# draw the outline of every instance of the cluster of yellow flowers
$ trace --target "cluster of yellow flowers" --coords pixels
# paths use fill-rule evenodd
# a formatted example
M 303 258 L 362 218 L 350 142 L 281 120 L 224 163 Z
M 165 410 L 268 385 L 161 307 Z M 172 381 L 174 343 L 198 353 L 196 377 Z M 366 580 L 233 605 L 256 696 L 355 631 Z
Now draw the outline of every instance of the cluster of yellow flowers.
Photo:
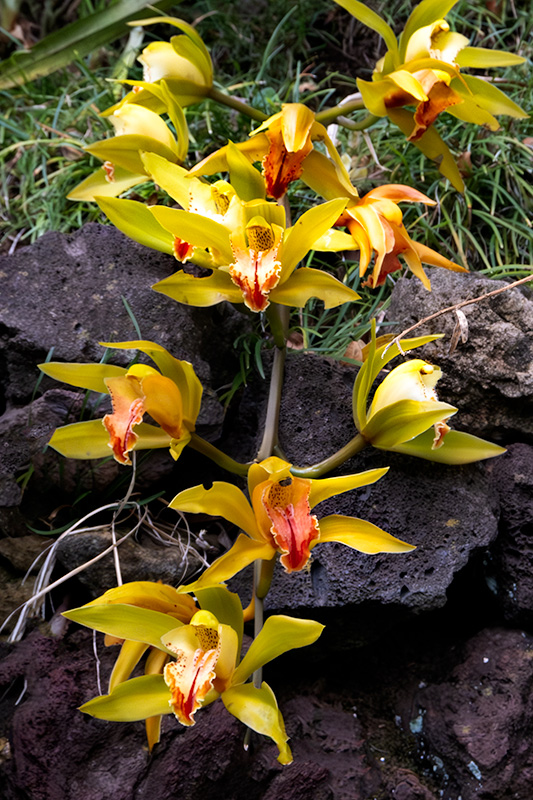
M 168 23 L 181 31 L 168 42 L 154 41 L 141 54 L 144 76 L 118 104 L 104 112 L 114 126 L 115 136 L 87 147 L 104 165 L 69 194 L 73 200 L 94 200 L 117 227 L 140 243 L 173 255 L 181 269 L 152 288 L 181 303 L 205 307 L 224 301 L 246 305 L 252 312 L 271 312 L 277 305 L 300 308 L 316 297 L 328 308 L 358 300 L 358 293 L 326 271 L 299 265 L 310 251 L 359 251 L 359 273 L 369 287 L 377 287 L 404 263 L 430 289 L 422 263 L 457 271 L 465 268 L 411 239 L 402 221 L 401 202 L 435 204 L 418 190 L 396 183 L 375 188 L 360 198 L 325 126 L 329 111 L 316 114 L 302 103 L 285 104 L 271 118 L 214 88 L 210 54 L 194 28 L 181 20 L 157 16 L 134 24 Z M 282 652 L 315 642 L 323 627 L 314 621 L 270 616 L 243 659 L 239 660 L 244 618 L 240 600 L 222 584 L 255 561 L 273 565 L 278 553 L 287 573 L 305 569 L 314 546 L 335 541 L 365 553 L 407 553 L 413 547 L 364 520 L 334 514 L 318 519 L 311 511 L 323 500 L 378 481 L 388 468 L 321 480 L 314 469 L 293 467 L 273 448 L 251 465 L 229 465 L 248 478 L 248 497 L 232 483 L 215 482 L 209 490 L 200 485 L 180 492 L 169 505 L 178 511 L 219 515 L 243 530 L 229 551 L 216 560 L 194 583 L 176 589 L 156 583 L 135 582 L 112 590 L 66 617 L 106 634 L 108 643 L 122 643 L 107 695 L 87 702 L 81 710 L 107 720 L 145 720 L 150 748 L 158 741 L 161 715 L 173 712 L 181 724 L 192 726 L 196 710 L 220 697 L 230 713 L 277 744 L 281 764 L 292 760 L 283 721 L 272 691 L 266 683 L 248 683 L 249 676 Z M 472 47 L 441 18 L 455 3 L 425 0 L 414 9 L 399 40 L 384 20 L 358 0 L 336 1 L 383 36 L 388 48 L 369 81 L 358 80 L 362 102 L 375 117 L 389 116 L 425 154 L 440 158 L 440 169 L 459 189 L 462 184 L 455 162 L 433 126 L 443 110 L 470 123 L 497 126 L 494 114 L 521 116 L 525 113 L 491 83 L 462 73 L 460 68 L 519 64 L 521 57 Z M 156 366 L 136 363 L 128 369 L 104 364 L 43 363 L 43 372 L 70 385 L 110 395 L 113 411 L 102 418 L 58 428 L 49 444 L 67 457 L 93 459 L 112 454 L 120 464 L 130 465 L 133 450 L 168 447 L 174 460 L 189 445 L 227 466 L 230 460 L 195 434 L 203 390 L 192 366 L 151 341 L 128 341 L 104 345 L 147 355 Z M 503 449 L 447 425 L 456 408 L 438 400 L 435 390 L 441 369 L 421 359 L 409 360 L 388 372 L 371 398 L 373 384 L 391 359 L 439 337 L 419 337 L 394 344 L 376 338 L 374 328 L 353 388 L 353 453 L 367 445 L 455 465 L 497 455 Z M 261 122 L 244 143 L 229 143 L 189 170 L 183 166 L 188 154 L 188 130 L 183 108 L 207 98 L 227 103 Z M 291 223 L 284 200 L 289 184 L 300 179 L 323 200 Z M 120 197 L 126 190 L 151 179 L 179 206 L 150 205 Z M 187 260 L 212 272 L 200 278 L 181 267 Z M 145 676 L 129 677 L 146 651 Z M 228 180 L 206 181 L 206 176 L 228 172 Z M 268 589 L 255 587 L 257 599 Z M 162 119 L 166 113 L 174 133 Z

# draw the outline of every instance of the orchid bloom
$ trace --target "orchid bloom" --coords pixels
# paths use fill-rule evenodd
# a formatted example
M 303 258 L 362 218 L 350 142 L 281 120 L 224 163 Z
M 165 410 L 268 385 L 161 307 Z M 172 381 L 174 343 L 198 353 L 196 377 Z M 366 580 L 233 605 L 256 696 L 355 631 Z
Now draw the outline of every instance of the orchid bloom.
M 344 208 L 346 201 L 337 199 L 308 210 L 288 229 L 285 224 L 285 212 L 282 206 L 258 199 L 245 202 L 236 198 L 224 218 L 223 224 L 200 214 L 158 206 L 151 207 L 150 211 L 157 222 L 175 237 L 191 244 L 193 248 L 208 249 L 212 259 L 211 266 L 214 270 L 211 276 L 199 278 L 182 271 L 156 284 L 153 288 L 183 303 L 200 306 L 209 306 L 225 300 L 234 303 L 244 303 L 254 312 L 265 311 L 271 301 L 284 305 L 302 307 L 312 296 L 323 300 L 327 309 L 359 298 L 358 294 L 332 276 L 319 270 L 305 267 L 296 269 L 299 262 L 314 247 L 323 247 L 320 238 L 327 238 L 329 230 Z M 346 249 L 346 238 L 353 244 L 351 237 L 339 239 L 331 232 L 330 240 L 325 245 L 326 249 Z
M 372 273 L 363 285 L 374 288 L 384 283 L 387 275 L 401 268 L 398 256 L 405 260 L 409 268 L 429 291 L 430 283 L 422 267 L 422 262 L 454 271 L 467 272 L 465 268 L 455 263 L 428 247 L 412 240 L 403 223 L 403 216 L 398 202 L 419 202 L 429 205 L 436 205 L 435 201 L 411 187 L 399 184 L 390 184 L 374 188 L 363 197 L 359 197 L 357 190 L 344 176 L 331 161 L 322 154 L 315 152 L 310 154 L 302 174 L 302 180 L 325 199 L 344 196 L 347 200 L 346 207 L 336 222 L 336 226 L 346 226 L 360 252 L 359 273 L 363 278 L 374 255 L 374 264 Z
M 300 102 L 282 105 L 282 110 L 266 120 L 250 134 L 250 141 L 233 145 L 252 162 L 261 161 L 268 196 L 278 199 L 285 194 L 290 184 L 301 176 L 306 159 L 313 150 L 313 142 L 318 141 L 323 142 L 330 157 L 347 180 L 348 176 L 342 161 L 324 126 L 316 121 L 314 113 Z M 208 175 L 228 169 L 229 146 L 225 146 L 206 158 L 191 170 L 192 175 Z
M 40 365 L 40 369 L 49 376 L 74 386 L 110 394 L 114 411 L 100 420 L 76 423 L 58 428 L 48 443 L 64 456 L 85 459 L 99 458 L 109 455 L 109 448 L 118 463 L 128 465 L 132 463 L 129 455 L 132 450 L 168 447 L 176 460 L 190 440 L 200 408 L 202 387 L 190 363 L 175 358 L 158 344 L 146 341 L 129 341 L 102 345 L 119 349 L 137 349 L 150 357 L 161 370 L 142 364 L 134 364 L 130 369 L 104 364 L 85 364 L 50 362 Z M 145 413 L 150 414 L 159 427 L 142 422 Z
M 410 454 L 430 460 L 451 464 L 461 464 L 492 457 L 504 452 L 503 448 L 466 433 L 450 430 L 447 422 L 457 411 L 456 407 L 438 400 L 435 387 L 442 374 L 440 368 L 421 359 L 407 361 L 392 370 L 377 388 L 370 406 L 367 411 L 368 400 L 371 389 L 381 370 L 396 356 L 440 338 L 443 335 L 432 335 L 403 340 L 399 343 L 387 344 L 375 339 L 374 328 L 372 340 L 365 350 L 363 364 L 358 373 L 353 389 L 353 414 L 356 427 L 362 437 L 376 448 Z
M 159 739 L 161 715 L 173 713 L 182 725 L 194 726 L 196 711 L 220 697 L 228 711 L 254 730 L 271 738 L 278 746 L 280 764 L 290 763 L 292 758 L 282 717 L 272 690 L 264 681 L 259 688 L 246 682 L 252 673 L 283 653 L 316 642 L 324 627 L 317 622 L 278 615 L 269 618 L 241 661 L 243 614 L 239 598 L 222 586 L 198 590 L 197 597 L 201 609 L 196 611 L 190 597 L 185 617 L 178 619 L 169 612 L 169 591 L 175 595 L 177 591 L 159 584 L 137 583 L 119 587 L 87 605 L 63 614 L 69 619 L 118 639 L 130 646 L 132 657 L 121 671 L 120 680 L 112 681 L 109 694 L 94 698 L 81 707 L 82 711 L 98 718 L 116 721 L 146 720 L 150 749 Z M 132 669 L 148 647 L 152 647 L 143 677 L 129 678 Z M 151 594 L 156 595 L 157 609 L 145 605 Z M 137 602 L 140 586 L 143 606 Z M 158 726 L 151 727 L 150 721 L 155 719 Z
M 183 161 L 186 157 L 188 146 L 188 130 L 183 113 L 167 92 L 165 96 L 167 101 L 162 111 L 168 112 L 176 130 L 178 138 L 176 139 L 165 122 L 158 113 L 142 106 L 131 103 L 125 103 L 116 108 L 108 117 L 115 130 L 115 136 L 88 146 L 84 149 L 104 162 L 103 166 L 83 181 L 68 194 L 68 198 L 74 200 L 94 200 L 96 196 L 107 197 L 115 197 L 132 187 L 150 180 L 141 158 L 140 151 L 146 151 L 156 153 L 172 162 Z
M 526 117 L 526 113 L 493 84 L 478 77 L 462 74 L 461 67 L 488 68 L 523 64 L 523 57 L 503 51 L 468 46 L 468 37 L 452 31 L 443 16 L 456 4 L 457 0 L 424 0 L 414 8 L 398 41 L 392 29 L 381 17 L 358 0 L 336 0 L 336 2 L 365 24 L 377 31 L 385 40 L 389 51 L 378 62 L 371 81 L 357 79 L 357 84 L 367 109 L 376 116 L 389 116 L 422 151 L 431 158 L 442 157 L 441 171 L 458 188 L 462 188 L 462 181 L 450 153 L 432 126 L 440 114 L 445 111 L 463 121 L 486 126 L 493 130 L 500 127 L 494 115 L 506 114 L 515 117 Z M 414 113 L 403 110 L 405 106 L 415 106 Z
M 210 489 L 197 486 L 179 493 L 169 505 L 179 511 L 219 515 L 235 524 L 243 531 L 229 551 L 214 562 L 195 583 L 181 588 L 182 591 L 192 591 L 225 581 L 256 560 L 272 560 L 279 551 L 283 567 L 289 573 L 305 569 L 314 546 L 326 542 L 339 542 L 364 553 L 393 552 L 406 552 L 415 548 L 394 537 L 367 521 L 347 516 L 331 515 L 318 520 L 310 511 L 322 501 L 353 489 L 372 484 L 385 474 L 389 468 L 375 469 L 353 475 L 323 479 L 306 479 L 294 477 L 291 473 L 291 464 L 277 457 L 271 457 L 250 467 L 248 478 L 249 503 L 242 491 L 232 484 L 216 481 Z
M 175 103 L 182 107 L 188 106 L 199 102 L 205 98 L 213 84 L 213 68 L 210 54 L 203 41 L 193 26 L 181 19 L 165 16 L 159 16 L 135 21 L 129 24 L 137 26 L 166 23 L 180 30 L 180 34 L 171 38 L 170 42 L 156 41 L 149 44 L 142 52 L 138 59 L 143 68 L 143 81 L 129 80 L 121 81 L 134 88 L 119 103 L 105 110 L 103 116 L 109 115 L 125 103 L 132 103 L 149 108 L 161 114 L 165 109 L 165 100 L 159 88 L 166 86 Z

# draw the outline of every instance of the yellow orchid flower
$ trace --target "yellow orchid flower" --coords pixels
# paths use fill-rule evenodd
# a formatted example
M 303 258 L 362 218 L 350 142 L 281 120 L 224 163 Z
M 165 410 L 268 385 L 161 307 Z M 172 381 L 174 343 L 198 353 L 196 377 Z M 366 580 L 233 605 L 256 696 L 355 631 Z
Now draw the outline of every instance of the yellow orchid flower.
M 77 387 L 110 394 L 114 411 L 100 420 L 76 423 L 58 428 L 48 443 L 66 457 L 89 459 L 108 456 L 110 448 L 114 457 L 120 464 L 132 464 L 129 454 L 132 450 L 168 447 L 176 460 L 190 440 L 200 408 L 202 387 L 190 363 L 176 359 L 167 350 L 156 343 L 141 340 L 116 343 L 101 343 L 107 347 L 122 349 L 137 349 L 150 357 L 161 370 L 142 364 L 135 364 L 128 369 L 106 364 L 87 364 L 48 362 L 40 365 L 40 369 L 51 377 Z M 142 422 L 145 413 L 150 414 L 160 428 Z
M 159 739 L 161 715 L 173 713 L 182 725 L 195 725 L 195 714 L 199 709 L 220 697 L 228 711 L 255 731 L 270 737 L 278 745 L 280 763 L 289 764 L 292 759 L 284 724 L 273 691 L 265 682 L 258 688 L 246 682 L 253 672 L 287 651 L 312 644 L 319 638 L 324 626 L 316 622 L 277 615 L 269 618 L 243 658 L 239 658 L 242 644 L 243 612 L 238 596 L 219 586 L 201 590 L 196 595 L 201 608 L 189 615 L 189 606 L 181 621 L 169 614 L 169 605 L 173 608 L 177 591 L 159 584 L 137 583 L 115 589 L 87 605 L 64 614 L 68 619 L 124 641 L 138 657 L 134 664 L 131 658 L 119 681 L 113 681 L 108 694 L 93 699 L 83 705 L 80 710 L 97 718 L 115 721 L 146 720 L 150 749 Z M 131 670 L 148 647 L 153 648 L 147 661 L 144 676 L 130 679 Z M 157 609 L 152 608 L 151 596 L 155 596 Z
M 301 176 L 306 159 L 313 150 L 313 142 L 318 141 L 323 142 L 343 178 L 349 183 L 348 175 L 340 157 L 324 126 L 315 120 L 315 115 L 311 110 L 301 103 L 282 104 L 282 110 L 266 120 L 250 134 L 250 141 L 226 146 L 207 157 L 191 170 L 192 175 L 209 175 L 229 169 L 230 148 L 236 148 L 251 162 L 261 161 L 268 196 L 278 199 L 285 194 L 290 183 Z
M 115 130 L 115 137 L 86 146 L 86 151 L 104 161 L 104 166 L 83 181 L 68 194 L 68 198 L 74 200 L 94 200 L 96 196 L 115 197 L 130 188 L 148 180 L 148 175 L 142 161 L 140 153 L 146 151 L 157 153 L 171 162 L 183 161 L 187 155 L 188 145 L 188 130 L 182 110 L 170 96 L 163 82 L 160 92 L 167 102 L 163 110 L 168 112 L 178 135 L 177 140 L 158 113 L 142 106 L 131 103 L 122 104 L 108 117 Z
M 311 512 L 312 508 L 322 501 L 353 489 L 372 484 L 385 474 L 389 468 L 376 469 L 353 475 L 324 479 L 306 479 L 294 477 L 291 473 L 291 464 L 277 457 L 271 457 L 249 467 L 248 482 L 249 502 L 241 490 L 229 483 L 215 482 L 209 490 L 200 485 L 181 492 L 171 502 L 169 506 L 179 511 L 218 515 L 235 524 L 243 531 L 229 551 L 216 560 L 195 583 L 182 587 L 181 591 L 193 591 L 225 581 L 256 560 L 272 560 L 279 551 L 283 567 L 290 573 L 305 568 L 314 547 L 323 542 L 339 542 L 364 553 L 393 552 L 406 552 L 415 548 L 397 539 L 369 522 L 360 519 L 338 515 L 330 515 L 319 520 Z
M 407 361 L 392 370 L 383 380 L 376 390 L 369 408 L 367 409 L 370 391 L 381 370 L 395 357 L 442 337 L 442 335 L 432 335 L 403 340 L 390 346 L 375 339 L 375 325 L 371 341 L 365 350 L 365 358 L 356 378 L 353 393 L 353 413 L 355 425 L 362 437 L 376 448 L 414 455 L 428 460 L 451 464 L 462 464 L 493 457 L 504 452 L 503 448 L 464 432 L 452 431 L 447 424 L 448 419 L 458 411 L 456 407 L 438 400 L 435 387 L 442 374 L 440 368 L 421 359 Z
M 468 37 L 452 31 L 443 17 L 458 0 L 424 0 L 414 8 L 398 41 L 392 29 L 381 17 L 358 0 L 334 0 L 365 24 L 377 31 L 385 40 L 389 50 L 377 64 L 370 82 L 357 78 L 357 84 L 367 109 L 376 116 L 389 116 L 422 151 L 431 158 L 441 158 L 440 170 L 458 189 L 463 190 L 462 179 L 449 151 L 432 126 L 443 110 L 464 121 L 488 127 L 494 131 L 500 126 L 494 115 L 504 114 L 521 118 L 527 117 L 526 112 L 492 84 L 480 78 L 462 74 L 461 67 L 487 68 L 523 64 L 525 59 L 517 55 L 501 51 L 468 46 Z M 405 111 L 406 106 L 415 106 L 415 112 Z
M 212 219 L 187 211 L 155 206 L 149 209 L 160 225 L 174 236 L 189 243 L 195 248 L 208 249 L 212 256 L 214 270 L 211 276 L 199 278 L 181 271 L 152 287 L 180 302 L 192 305 L 209 306 L 225 300 L 234 303 L 244 303 L 254 312 L 264 311 L 272 301 L 284 305 L 302 307 L 312 296 L 323 300 L 327 308 L 358 299 L 357 293 L 330 275 L 312 268 L 296 268 L 299 262 L 335 222 L 345 205 L 346 200 L 340 199 L 307 210 L 289 229 L 285 225 L 285 212 L 282 206 L 261 200 L 237 201 L 231 205 L 222 224 Z M 338 248 L 334 239 L 328 249 L 343 249 L 347 246 L 344 240 Z
M 185 107 L 199 102 L 207 96 L 213 84 L 213 68 L 210 54 L 203 41 L 193 26 L 183 20 L 173 17 L 162 16 L 133 21 L 135 25 L 168 24 L 180 30 L 180 34 L 171 38 L 170 42 L 156 41 L 149 44 L 142 52 L 138 59 L 143 68 L 143 81 L 129 80 L 121 82 L 134 88 L 119 103 L 108 108 L 101 114 L 105 116 L 114 113 L 116 109 L 127 103 L 146 107 L 159 114 L 166 111 L 167 99 L 161 91 L 161 87 L 167 87 L 164 91 L 168 93 L 179 107 Z
M 345 225 L 359 246 L 360 253 L 359 272 L 361 276 L 365 274 L 373 253 L 375 257 L 372 273 L 362 285 L 373 288 L 384 283 L 387 275 L 401 268 L 398 256 L 405 260 L 408 267 L 421 281 L 427 290 L 431 290 L 431 284 L 422 267 L 422 262 L 428 264 L 441 267 L 457 272 L 468 272 L 465 268 L 455 263 L 428 247 L 412 240 L 403 223 L 403 216 L 397 202 L 419 202 L 434 206 L 436 202 L 411 187 L 395 184 L 389 184 L 373 189 L 361 198 L 349 203 L 344 213 L 339 219 L 338 224 Z
M 402 268 L 398 256 L 405 260 L 408 267 L 427 289 L 431 289 L 430 282 L 423 270 L 422 263 L 445 268 L 457 272 L 466 272 L 466 269 L 426 246 L 412 240 L 403 223 L 403 216 L 398 202 L 419 202 L 429 205 L 436 205 L 435 201 L 411 187 L 399 184 L 389 184 L 374 188 L 361 198 L 358 194 L 357 189 L 339 173 L 335 165 L 321 153 L 315 152 L 310 154 L 302 172 L 302 180 L 324 198 L 345 197 L 348 201 L 345 209 L 336 222 L 336 226 L 346 226 L 360 252 L 359 273 L 363 278 L 374 255 L 374 264 L 372 273 L 363 285 L 374 288 L 384 283 L 388 274 Z

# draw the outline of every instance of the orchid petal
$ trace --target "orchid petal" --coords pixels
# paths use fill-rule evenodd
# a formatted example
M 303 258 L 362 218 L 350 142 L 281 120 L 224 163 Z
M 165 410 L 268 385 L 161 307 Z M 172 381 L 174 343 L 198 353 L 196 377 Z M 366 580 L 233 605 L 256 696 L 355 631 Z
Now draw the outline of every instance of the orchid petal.
M 365 25 L 378 33 L 384 40 L 389 51 L 397 54 L 398 46 L 394 32 L 385 20 L 374 11 L 368 7 L 368 5 L 358 0 L 335 0 L 337 4 L 343 7 L 353 16 Z
M 260 539 L 254 514 L 250 505 L 243 492 L 234 485 L 224 482 L 214 482 L 210 489 L 206 489 L 201 485 L 185 490 L 176 495 L 170 503 L 170 507 L 176 510 L 192 513 L 205 513 L 215 516 L 220 516 L 232 523 L 255 539 Z
M 243 296 L 241 290 L 233 283 L 229 274 L 222 270 L 216 269 L 209 277 L 199 278 L 181 271 L 153 285 L 153 289 L 183 304 L 204 307 L 214 305 L 225 300 L 234 303 L 243 303 Z
M 182 625 L 175 617 L 153 610 L 119 603 L 80 607 L 63 613 L 65 617 L 89 628 L 124 639 L 148 644 L 160 650 L 164 650 L 161 644 L 161 637 L 170 630 Z
M 138 642 L 129 640 L 125 640 L 121 647 L 119 655 L 115 663 L 109 682 L 109 692 L 112 692 L 115 687 L 129 678 L 132 672 L 139 661 L 150 645 L 143 642 Z
M 230 626 L 237 634 L 238 638 L 238 644 L 237 651 L 240 653 L 242 643 L 243 629 L 243 612 L 241 602 L 239 596 L 235 593 L 231 592 L 224 586 L 213 586 L 213 587 L 202 589 L 197 589 L 195 592 L 200 607 L 213 613 L 220 623 Z
M 428 100 L 428 97 L 421 84 L 411 73 L 405 70 L 398 70 L 388 74 L 388 79 L 390 80 L 403 91 L 418 100 L 423 102 Z
M 289 230 L 283 245 L 282 258 L 283 264 L 282 283 L 286 276 L 292 273 L 300 261 L 312 247 L 314 242 L 328 230 L 334 224 L 345 207 L 347 202 L 343 197 L 327 202 L 306 211 Z
M 227 165 L 230 176 L 230 181 L 240 199 L 244 201 L 251 201 L 259 198 L 264 200 L 266 195 L 266 189 L 264 180 L 260 172 L 254 168 L 250 161 L 241 151 L 236 145 L 230 142 L 227 146 Z
M 167 614 L 187 624 L 193 615 L 198 610 L 192 598 L 179 592 L 174 587 L 159 582 L 147 581 L 132 581 L 108 590 L 101 596 L 83 606 L 84 608 L 97 605 L 121 603 L 146 608 Z
M 466 46 L 456 56 L 455 61 L 459 67 L 470 67 L 482 69 L 496 67 L 515 66 L 525 63 L 526 59 L 516 54 L 500 50 L 495 50 L 488 48 Z
M 454 159 L 447 146 L 432 125 L 430 126 L 421 137 L 412 143 L 425 155 L 436 162 L 439 170 L 444 177 L 448 178 L 456 190 L 460 192 L 464 192 L 464 183 Z M 414 125 L 412 112 L 402 108 L 388 108 L 387 113 L 392 122 L 397 125 L 407 137 L 411 134 Z
M 276 549 L 268 543 L 252 539 L 244 534 L 240 534 L 228 552 L 219 557 L 204 571 L 198 580 L 190 584 L 179 587 L 179 591 L 195 593 L 197 590 L 210 588 L 224 582 L 257 560 L 270 560 L 276 555 Z
M 108 161 L 132 173 L 138 174 L 144 172 L 140 152 L 143 151 L 154 152 L 174 163 L 177 159 L 177 147 L 175 143 L 172 149 L 157 139 L 145 135 L 133 134 L 123 134 L 98 142 L 84 148 L 87 152 L 103 161 Z M 155 118 L 161 118 L 154 114 Z
M 281 714 L 278 708 L 274 694 L 268 685 L 264 681 L 259 689 L 252 684 L 240 685 L 227 690 L 222 695 L 222 699 L 227 711 L 253 730 L 272 739 L 278 747 L 279 752 L 278 761 L 282 764 L 289 764 L 293 761 L 291 752 L 287 743 L 288 739 Z
M 81 388 L 101 393 L 108 393 L 108 389 L 105 383 L 105 379 L 115 377 L 120 377 L 126 375 L 127 369 L 122 367 L 106 364 L 96 364 L 92 363 L 80 364 L 73 362 L 47 362 L 38 365 L 42 372 L 50 377 L 67 384 Z
M 147 172 L 153 179 L 156 183 L 185 209 L 188 208 L 190 188 L 192 179 L 186 169 L 153 152 L 142 152 L 141 156 L 143 164 Z
M 447 419 L 455 414 L 458 409 L 448 404 L 433 400 L 421 401 L 407 399 L 398 401 L 384 407 L 371 417 L 361 432 L 363 436 L 377 448 L 388 449 L 398 444 L 408 441 L 426 430 L 436 423 Z
M 503 92 L 491 83 L 475 76 L 467 75 L 463 79 L 472 95 L 467 95 L 463 94 L 466 103 L 470 100 L 474 102 L 482 108 L 494 115 L 501 115 L 503 114 L 518 118 L 526 118 L 530 115 L 514 102 Z
M 351 517 L 339 515 L 332 515 L 320 519 L 321 536 L 318 544 L 326 542 L 337 542 L 364 553 L 373 554 L 384 552 L 395 553 L 408 552 L 416 548 L 415 547 L 394 537 L 378 527 L 367 521 Z
M 210 247 L 217 250 L 225 264 L 231 264 L 233 259 L 228 230 L 225 226 L 207 217 L 187 211 L 160 206 L 153 206 L 149 209 L 160 225 L 174 235 L 198 247 Z
M 332 497 L 354 489 L 369 485 L 377 481 L 388 472 L 389 467 L 368 470 L 357 474 L 323 479 L 312 479 L 309 500 L 310 507 L 313 508 L 320 503 Z
M 303 307 L 309 299 L 316 297 L 323 301 L 326 309 L 338 306 L 347 302 L 353 302 L 360 299 L 360 295 L 330 274 L 312 268 L 300 267 L 287 280 L 270 291 L 271 300 L 282 305 L 290 306 Z
M 62 426 L 56 429 L 48 444 L 66 458 L 89 459 L 97 459 L 112 456 L 109 447 L 109 435 L 103 426 L 101 418 Z
M 133 240 L 151 248 L 172 255 L 174 238 L 154 217 L 147 206 L 140 202 L 131 200 L 96 196 L 95 200 L 101 209 L 115 226 Z
M 432 448 L 434 437 L 433 431 L 429 430 L 409 441 L 395 445 L 389 449 L 396 452 L 421 458 L 439 463 L 459 465 L 494 457 L 506 452 L 504 448 L 467 433 L 454 430 L 449 431 L 444 438 L 442 445 L 436 449 Z
M 95 196 L 112 197 L 116 197 L 131 188 L 147 181 L 147 176 L 143 173 L 136 174 L 117 165 L 113 170 L 113 174 L 111 179 L 105 168 L 101 167 L 91 175 L 78 184 L 76 187 L 67 194 L 67 198 L 71 200 L 86 201 L 94 201 Z
M 252 673 L 285 652 L 312 644 L 318 639 L 324 629 L 323 625 L 313 620 L 295 618 L 283 615 L 273 615 L 266 620 L 260 632 L 254 640 L 235 672 L 232 679 L 232 685 L 237 685 L 245 682 Z
M 81 711 L 99 719 L 127 722 L 141 720 L 158 715 L 171 714 L 171 709 L 169 705 L 170 697 L 170 691 L 165 683 L 162 675 L 149 675 L 131 679 L 118 685 L 110 694 L 97 697 L 81 706 Z
M 416 5 L 409 17 L 400 38 L 400 59 L 404 59 L 408 43 L 414 33 L 421 28 L 423 28 L 445 17 L 448 12 L 457 2 L 457 0 L 424 0 Z
M 134 340 L 123 342 L 100 342 L 101 346 L 125 350 L 134 349 L 143 352 L 153 360 L 164 376 L 171 379 L 176 385 L 180 391 L 183 403 L 183 418 L 192 431 L 200 409 L 203 387 L 196 374 L 193 367 L 188 361 L 180 360 L 171 355 L 164 347 L 148 340 Z
M 326 200 L 330 200 L 345 196 L 354 199 L 358 198 L 357 191 L 332 161 L 325 155 L 314 149 L 304 159 L 301 180 Z

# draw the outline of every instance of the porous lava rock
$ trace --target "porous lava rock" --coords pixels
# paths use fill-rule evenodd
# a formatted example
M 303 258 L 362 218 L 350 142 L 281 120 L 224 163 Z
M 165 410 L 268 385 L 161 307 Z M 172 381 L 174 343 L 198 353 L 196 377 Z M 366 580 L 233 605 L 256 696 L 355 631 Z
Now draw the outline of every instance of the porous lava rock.
M 444 332 L 444 338 L 416 351 L 428 360 L 439 365 L 444 373 L 439 385 L 439 397 L 459 407 L 460 411 L 454 418 L 454 427 L 498 442 L 525 441 L 533 442 L 533 303 L 530 290 L 521 285 L 459 309 L 467 320 L 466 342 L 459 337 L 456 348 L 450 353 L 450 346 L 458 321 L 453 311 L 440 315 L 418 327 L 409 336 Z M 397 324 L 391 330 L 398 334 L 411 325 L 446 308 L 509 286 L 505 281 L 494 281 L 477 274 L 460 274 L 442 270 L 431 270 L 432 291 L 428 292 L 419 281 L 400 278 L 394 288 L 386 319 Z

